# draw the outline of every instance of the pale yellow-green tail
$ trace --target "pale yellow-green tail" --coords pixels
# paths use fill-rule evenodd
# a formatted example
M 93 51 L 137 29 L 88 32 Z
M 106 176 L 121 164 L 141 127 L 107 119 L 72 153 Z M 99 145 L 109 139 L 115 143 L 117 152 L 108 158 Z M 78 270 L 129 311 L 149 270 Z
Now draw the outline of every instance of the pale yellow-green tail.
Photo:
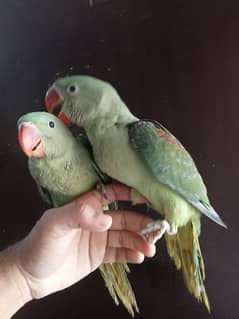
M 168 235 L 165 236 L 167 247 L 168 252 L 170 256 L 174 261 L 177 268 L 182 270 L 183 275 L 185 283 L 189 291 L 198 301 L 203 302 L 210 314 L 210 306 L 208 298 L 206 292 L 204 284 L 205 276 L 205 268 L 203 258 L 201 251 L 198 237 L 200 231 L 197 226 L 197 223 L 192 222 L 184 226 L 179 228 L 177 234 L 172 236 Z
M 117 306 L 119 305 L 119 299 L 133 318 L 134 317 L 134 313 L 139 311 L 135 295 L 132 287 L 130 283 L 127 275 L 130 271 L 129 267 L 128 267 L 127 263 L 109 263 L 105 264 L 102 264 L 99 269 L 107 287 L 110 294 L 114 301 Z M 118 210 L 118 205 L 117 201 L 116 201 L 104 207 L 104 211 L 107 211 L 111 209 Z
M 119 305 L 119 298 L 123 304 L 128 311 L 133 317 L 135 311 L 139 312 L 134 292 L 130 283 L 128 279 L 127 275 L 130 271 L 127 263 L 108 263 L 100 266 L 100 271 L 103 278 L 111 296 L 113 299 L 116 305 Z

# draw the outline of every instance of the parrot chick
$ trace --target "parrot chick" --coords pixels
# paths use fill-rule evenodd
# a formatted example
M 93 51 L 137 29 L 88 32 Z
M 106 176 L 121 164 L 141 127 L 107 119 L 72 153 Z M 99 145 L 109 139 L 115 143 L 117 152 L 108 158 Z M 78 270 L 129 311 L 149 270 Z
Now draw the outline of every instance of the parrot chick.
M 31 175 L 35 181 L 42 198 L 52 207 L 58 207 L 66 204 L 72 201 L 84 193 L 93 189 L 101 182 L 107 180 L 97 168 L 91 156 L 91 151 L 87 147 L 89 144 L 86 137 L 82 135 L 75 139 L 67 127 L 57 117 L 52 114 L 44 112 L 33 112 L 22 116 L 18 121 L 18 135 L 19 143 L 23 152 L 28 156 L 28 164 Z M 138 308 L 135 296 L 132 288 L 127 276 L 129 269 L 126 263 L 109 263 L 107 264 L 102 264 L 99 269 L 111 296 L 117 305 L 119 304 L 118 297 L 130 314 L 134 317 L 134 311 L 138 312 Z
M 58 111 L 58 117 L 68 123 L 73 123 L 84 128 L 91 144 L 95 160 L 100 169 L 109 176 L 133 188 L 146 198 L 158 213 L 164 216 L 164 221 L 160 220 L 150 224 L 142 231 L 142 235 L 159 229 L 159 237 L 166 233 L 165 238 L 169 255 L 174 261 L 177 268 L 182 270 L 185 283 L 189 291 L 199 301 L 203 302 L 210 312 L 210 307 L 204 284 L 205 275 L 203 259 L 198 239 L 201 229 L 201 215 L 205 215 L 218 224 L 226 228 L 226 226 L 209 202 L 206 187 L 191 156 L 183 146 L 169 131 L 156 121 L 142 120 L 133 115 L 122 100 L 116 90 L 108 83 L 89 76 L 80 75 L 57 79 L 46 94 L 45 100 L 48 112 Z

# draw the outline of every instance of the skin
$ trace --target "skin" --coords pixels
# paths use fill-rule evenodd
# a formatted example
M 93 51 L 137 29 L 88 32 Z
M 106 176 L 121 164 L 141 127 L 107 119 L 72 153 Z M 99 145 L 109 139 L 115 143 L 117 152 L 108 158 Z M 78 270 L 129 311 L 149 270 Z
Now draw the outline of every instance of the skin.
M 0 306 L 0 317 L 4 319 L 10 318 L 15 312 L 32 299 L 38 299 L 60 290 L 67 288 L 80 280 L 99 267 L 102 263 L 115 262 L 142 263 L 145 256 L 152 257 L 155 253 L 155 246 L 147 242 L 137 233 L 151 220 L 135 212 L 123 211 L 117 215 L 112 212 L 103 215 L 102 206 L 114 200 L 130 200 L 130 192 L 127 187 L 120 185 L 108 185 L 106 187 L 107 201 L 97 190 L 87 193 L 76 200 L 62 207 L 48 210 L 43 215 L 26 238 L 14 246 L 8 249 L 0 254 L 0 287 L 1 291 Z

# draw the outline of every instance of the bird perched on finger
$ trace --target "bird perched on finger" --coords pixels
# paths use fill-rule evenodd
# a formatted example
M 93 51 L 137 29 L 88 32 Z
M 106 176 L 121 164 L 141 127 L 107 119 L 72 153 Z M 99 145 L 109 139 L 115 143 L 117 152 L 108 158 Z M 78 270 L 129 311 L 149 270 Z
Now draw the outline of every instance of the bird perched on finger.
M 110 181 L 97 167 L 94 163 L 86 136 L 80 134 L 76 139 L 71 133 L 69 129 L 56 117 L 52 114 L 45 112 L 34 112 L 23 115 L 18 121 L 18 135 L 19 143 L 23 152 L 28 156 L 28 162 L 30 173 L 37 185 L 39 191 L 43 199 L 52 207 L 58 207 L 66 204 L 77 198 L 84 193 L 94 189 L 98 184 L 107 183 Z M 135 311 L 138 312 L 138 308 L 134 292 L 127 276 L 129 269 L 127 263 L 108 263 L 100 265 L 99 269 L 111 296 L 118 306 L 120 300 L 131 315 L 133 316 Z
M 113 86 L 106 82 L 89 76 L 80 75 L 57 79 L 47 92 L 45 98 L 47 110 L 51 112 L 57 112 L 59 118 L 68 124 L 73 123 L 84 128 L 91 144 L 95 160 L 100 169 L 109 176 L 133 188 L 146 198 L 152 206 L 164 219 L 155 221 L 142 230 L 142 234 L 146 235 L 153 231 L 158 231 L 158 238 L 165 234 L 168 253 L 173 259 L 177 268 L 182 270 L 185 283 L 190 293 L 198 300 L 204 303 L 209 312 L 210 310 L 209 302 L 204 284 L 205 276 L 204 263 L 199 242 L 199 237 L 201 230 L 201 216 L 204 215 L 221 226 L 227 227 L 210 203 L 206 187 L 193 159 L 181 143 L 164 127 L 155 121 L 141 120 L 132 114 Z

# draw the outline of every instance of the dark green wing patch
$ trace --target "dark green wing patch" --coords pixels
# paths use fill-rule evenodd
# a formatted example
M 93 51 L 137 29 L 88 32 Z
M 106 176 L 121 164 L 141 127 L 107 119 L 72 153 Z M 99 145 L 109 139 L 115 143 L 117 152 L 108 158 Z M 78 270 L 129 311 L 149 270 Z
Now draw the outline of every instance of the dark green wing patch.
M 145 163 L 151 172 L 159 182 L 167 186 L 179 194 L 200 211 L 219 224 L 223 226 L 225 225 L 211 206 L 208 199 L 206 188 L 202 179 L 192 158 L 180 142 L 166 129 L 160 124 L 155 121 L 139 120 L 128 125 L 129 140 L 133 148 Z

